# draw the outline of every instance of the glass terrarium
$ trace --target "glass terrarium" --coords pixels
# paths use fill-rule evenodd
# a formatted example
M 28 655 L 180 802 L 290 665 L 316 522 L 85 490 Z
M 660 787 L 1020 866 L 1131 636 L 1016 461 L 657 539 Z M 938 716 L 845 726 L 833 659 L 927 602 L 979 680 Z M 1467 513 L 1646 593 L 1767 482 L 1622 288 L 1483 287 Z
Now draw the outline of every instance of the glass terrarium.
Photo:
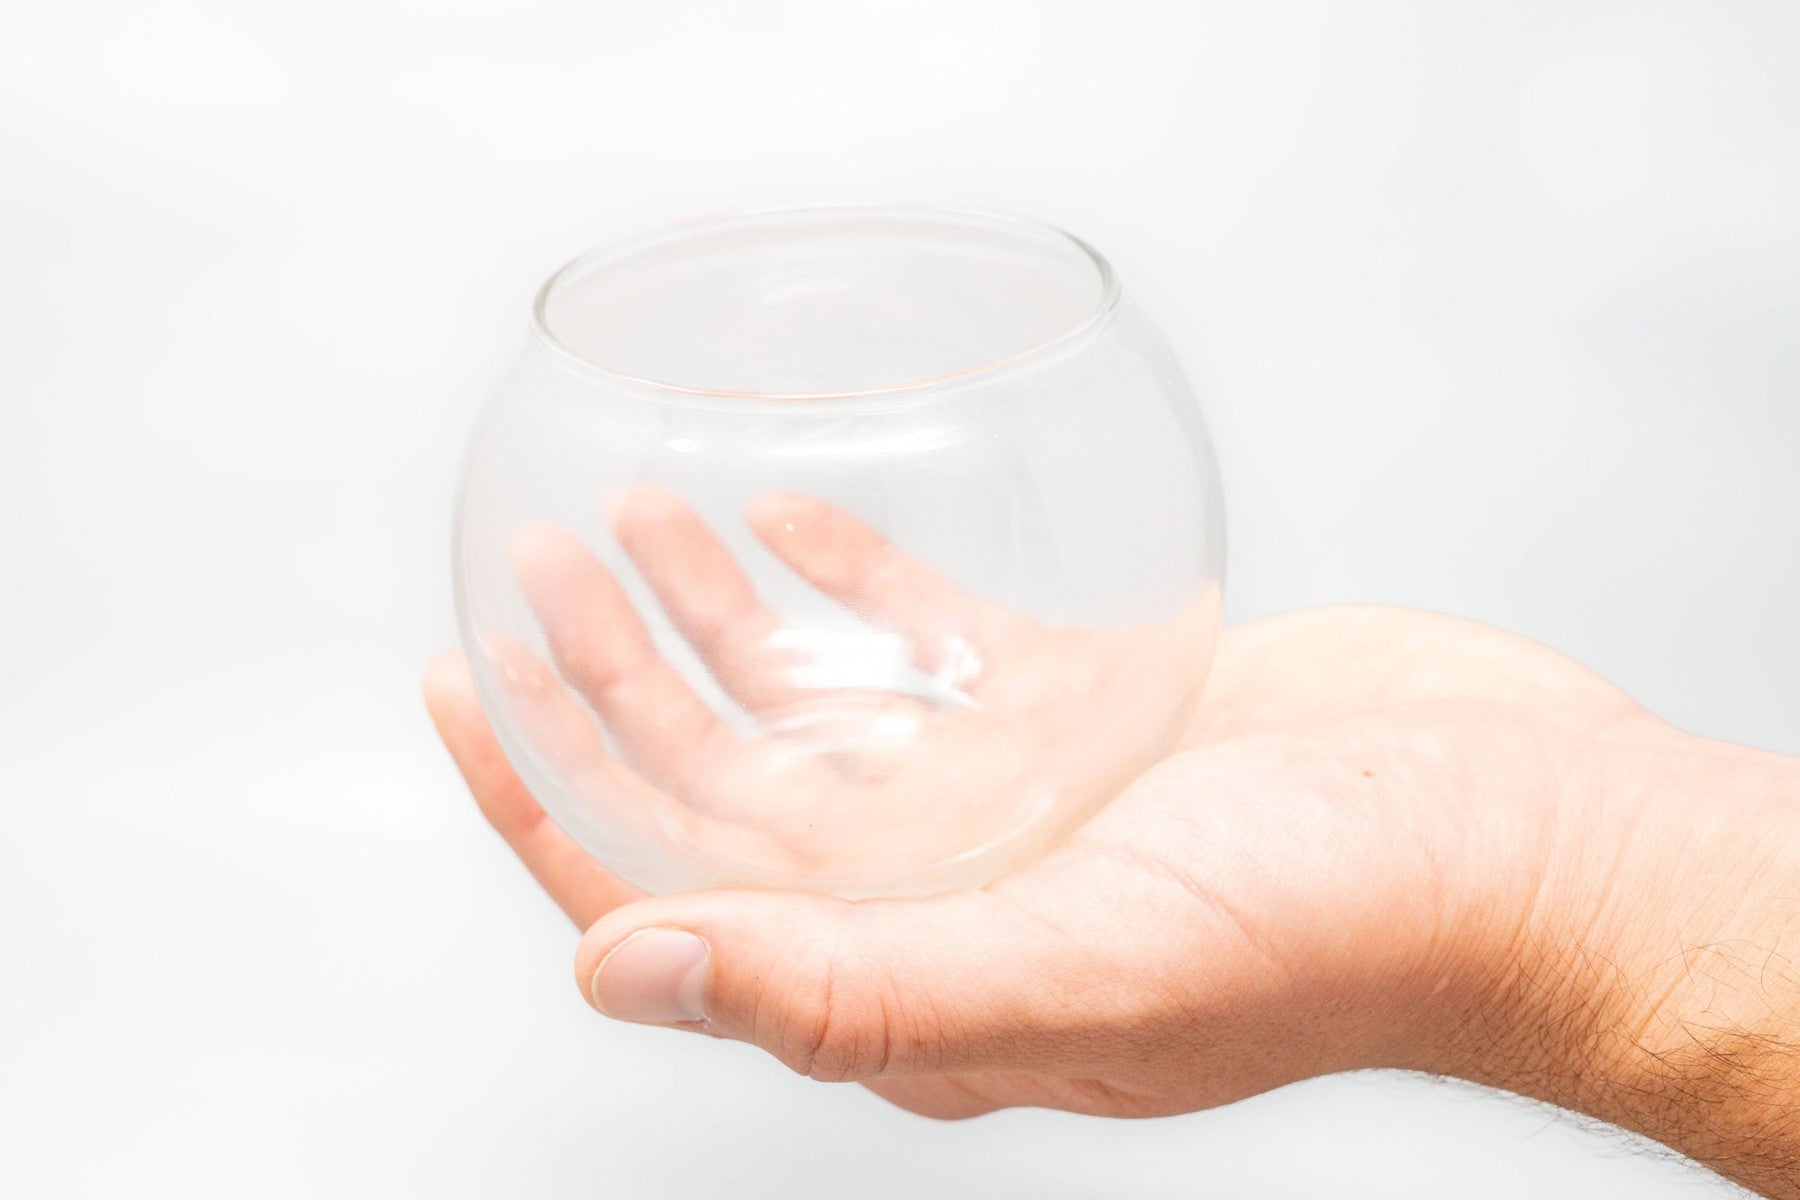
M 1035 222 L 974 212 L 867 207 L 809 207 L 735 214 L 668 227 L 576 259 L 538 294 L 528 348 L 473 432 L 460 497 L 454 575 L 462 632 L 485 708 L 515 768 L 550 814 L 615 873 L 652 892 L 727 884 L 821 888 L 853 897 L 923 893 L 983 883 L 1042 853 L 1162 754 L 1189 728 L 1220 625 L 1223 527 L 1217 472 L 1199 412 L 1167 347 L 1121 294 L 1109 264 L 1080 240 Z

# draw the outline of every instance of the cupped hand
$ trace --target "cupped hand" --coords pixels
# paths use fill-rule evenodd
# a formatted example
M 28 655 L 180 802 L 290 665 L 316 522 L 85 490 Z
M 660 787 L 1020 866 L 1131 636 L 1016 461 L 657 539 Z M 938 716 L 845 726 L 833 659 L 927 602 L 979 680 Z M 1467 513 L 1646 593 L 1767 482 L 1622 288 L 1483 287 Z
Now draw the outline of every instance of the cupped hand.
M 747 526 L 792 578 L 855 622 L 791 622 L 762 596 L 722 540 L 678 496 L 640 485 L 615 498 L 610 516 L 619 543 L 672 626 L 751 726 L 729 720 L 663 655 L 617 574 L 572 533 L 549 525 L 527 527 L 511 541 L 513 570 L 548 643 L 548 662 L 517 641 L 490 635 L 484 644 L 526 737 L 589 807 L 651 842 L 675 840 L 686 854 L 753 872 L 760 883 L 823 881 L 839 893 L 910 892 L 940 864 L 980 856 L 999 866 L 1028 859 L 1169 751 L 1184 736 L 1218 627 L 1218 591 L 1211 586 L 1170 618 L 1116 629 L 1057 628 L 965 591 L 846 512 L 808 497 L 771 493 L 750 505 Z
M 815 893 L 730 888 L 648 897 L 611 875 L 551 822 L 511 769 L 482 715 L 465 662 L 450 654 L 432 666 L 424 686 L 433 718 L 487 818 L 584 933 L 576 966 L 582 994 L 604 1014 L 754 1042 L 796 1070 L 823 1080 L 857 1080 L 904 1107 L 945 1118 L 1028 1104 L 1115 1115 L 1161 1115 L 1215 1105 L 1313 1075 L 1371 1065 L 1455 1069 L 1461 1053 L 1532 1001 L 1518 964 L 1607 903 L 1578 849 L 1607 822 L 1594 747 L 1652 737 L 1658 724 L 1619 691 L 1556 652 L 1471 622 L 1401 609 L 1336 607 L 1233 627 L 1221 638 L 1200 704 L 1173 730 L 1141 728 L 1140 694 L 1201 670 L 1203 647 L 1180 636 L 1147 654 L 1114 638 L 1046 630 L 944 587 L 891 549 L 789 497 L 761 513 L 765 541 L 810 528 L 783 556 L 817 586 L 945 654 L 1098 680 L 1074 709 L 1039 714 L 1006 678 L 929 662 L 1042 735 L 1041 752 L 1054 753 L 1060 731 L 1085 725 L 1130 748 L 1114 797 L 1047 855 L 989 886 L 914 900 L 847 901 Z M 631 753 L 619 763 L 595 740 L 570 747 L 589 766 L 718 821 L 763 801 L 680 775 L 696 747 L 734 738 L 655 653 L 617 584 L 565 535 L 539 530 L 522 543 L 516 566 L 549 636 L 556 664 Z M 674 510 L 654 510 L 640 527 L 622 521 L 619 533 L 675 622 L 748 708 L 780 705 L 779 672 L 763 669 L 770 616 L 708 538 Z M 815 805 L 855 780 L 819 778 L 796 786 Z M 978 631 L 969 644 L 949 644 L 949 629 Z

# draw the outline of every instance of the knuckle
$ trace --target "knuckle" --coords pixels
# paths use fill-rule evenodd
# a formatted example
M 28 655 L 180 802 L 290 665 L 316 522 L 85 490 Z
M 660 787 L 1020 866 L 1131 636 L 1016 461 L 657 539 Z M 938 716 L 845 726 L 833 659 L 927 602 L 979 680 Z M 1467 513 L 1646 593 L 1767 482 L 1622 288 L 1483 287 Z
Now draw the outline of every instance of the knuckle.
M 778 1056 L 797 1073 L 825 1082 L 844 1082 L 868 1079 L 883 1074 L 892 1064 L 891 1008 L 884 987 L 864 969 L 847 967 L 843 956 L 833 953 L 786 990 Z

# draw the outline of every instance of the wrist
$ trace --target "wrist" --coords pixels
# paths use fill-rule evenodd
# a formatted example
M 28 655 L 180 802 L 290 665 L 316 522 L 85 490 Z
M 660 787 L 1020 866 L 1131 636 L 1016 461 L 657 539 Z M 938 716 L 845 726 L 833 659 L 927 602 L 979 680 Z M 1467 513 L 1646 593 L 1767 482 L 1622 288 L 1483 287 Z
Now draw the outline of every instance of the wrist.
M 1689 736 L 1644 716 L 1594 745 L 1578 792 L 1561 797 L 1544 875 L 1518 931 L 1489 963 L 1484 1011 L 1465 1015 L 1453 1058 L 1455 1074 L 1572 1108 L 1656 1138 L 1770 1195 L 1800 1195 L 1780 1190 L 1800 1165 L 1800 1123 L 1788 1116 L 1800 1092 L 1800 861 L 1800 761 Z

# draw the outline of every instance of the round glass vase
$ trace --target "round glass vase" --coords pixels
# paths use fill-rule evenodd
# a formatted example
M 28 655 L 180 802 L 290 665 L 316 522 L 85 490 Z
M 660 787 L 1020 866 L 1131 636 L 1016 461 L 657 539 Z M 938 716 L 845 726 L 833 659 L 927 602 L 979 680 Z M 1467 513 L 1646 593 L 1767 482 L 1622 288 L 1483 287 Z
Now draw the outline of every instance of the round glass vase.
M 1198 409 L 1169 350 L 1122 296 L 1110 266 L 1079 239 L 1034 222 L 970 211 L 804 206 L 678 224 L 574 260 L 538 294 L 529 345 L 473 431 L 459 496 L 454 572 L 460 627 L 484 707 L 515 769 L 548 812 L 615 874 L 651 892 L 727 884 L 821 889 L 852 897 L 919 894 L 982 884 L 1043 853 L 1186 734 L 1220 627 L 1224 521 L 1216 467 Z

